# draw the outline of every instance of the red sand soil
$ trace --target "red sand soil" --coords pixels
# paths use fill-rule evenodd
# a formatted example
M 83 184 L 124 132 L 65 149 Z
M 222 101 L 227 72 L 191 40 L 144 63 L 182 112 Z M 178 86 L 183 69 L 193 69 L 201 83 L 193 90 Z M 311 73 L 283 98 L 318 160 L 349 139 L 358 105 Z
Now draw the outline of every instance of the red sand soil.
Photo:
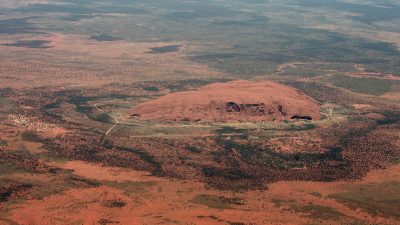
M 245 193 L 238 193 L 234 194 L 205 188 L 203 184 L 196 182 L 189 182 L 148 176 L 148 173 L 121 168 L 109 167 L 78 161 L 71 161 L 64 164 L 57 164 L 62 168 L 73 169 L 75 174 L 88 178 L 104 181 L 112 181 L 155 182 L 154 186 L 145 187 L 145 192 L 127 193 L 117 188 L 102 185 L 98 187 L 70 189 L 62 193 L 52 195 L 40 200 L 29 200 L 11 209 L 7 218 L 20 224 L 101 224 L 100 221 L 112 221 L 117 224 L 207 224 L 227 224 L 237 222 L 243 222 L 247 224 L 291 224 L 295 221 L 305 224 L 309 220 L 293 212 L 283 211 L 274 207 L 266 193 L 261 193 L 257 196 L 249 196 Z M 190 202 L 196 196 L 201 194 L 220 196 L 245 198 L 246 205 L 232 205 L 232 208 L 220 209 L 210 208 L 205 205 Z M 108 207 L 103 203 L 116 199 L 123 201 L 126 205 L 122 207 Z
M 125 84 L 146 80 L 182 79 L 183 74 L 186 79 L 198 79 L 223 77 L 223 73 L 214 70 L 208 66 L 188 60 L 186 53 L 186 44 L 182 42 L 146 42 L 110 41 L 106 42 L 93 40 L 87 37 L 76 35 L 55 34 L 32 36 L 14 35 L 0 38 L 0 43 L 4 44 L 20 40 L 41 40 L 48 41 L 51 48 L 39 49 L 10 46 L 0 46 L 0 67 L 2 74 L 0 78 L 0 87 L 7 87 L 16 88 L 50 86 L 75 87 L 97 87 L 112 83 Z M 152 48 L 163 47 L 170 45 L 178 45 L 182 46 L 179 51 L 160 54 L 150 54 Z M 20 60 L 23 55 L 25 60 Z
M 167 121 L 196 121 L 217 122 L 240 121 L 253 122 L 279 120 L 278 121 L 290 119 L 294 116 L 308 116 L 314 119 L 320 119 L 319 104 L 317 101 L 294 88 L 280 84 L 267 81 L 259 82 L 244 81 L 240 80 L 226 83 L 217 83 L 206 86 L 194 91 L 188 91 L 169 94 L 165 96 L 138 105 L 129 111 L 130 116 L 144 120 Z
M 354 104 L 352 105 L 356 110 L 359 109 L 366 109 L 374 107 L 368 104 Z
M 359 209 L 352 209 L 343 204 L 326 197 L 330 194 L 343 191 L 343 187 L 352 182 L 333 182 L 329 183 L 296 181 L 288 182 L 278 182 L 270 185 L 268 190 L 248 191 L 237 193 L 207 189 L 200 183 L 152 177 L 148 173 L 121 168 L 109 167 L 78 161 L 72 161 L 65 163 L 57 163 L 61 168 L 72 169 L 75 174 L 80 175 L 86 178 L 104 181 L 120 181 L 124 180 L 138 182 L 142 181 L 146 182 L 151 181 L 155 182 L 154 186 L 145 187 L 146 192 L 127 193 L 117 188 L 102 185 L 98 187 L 71 189 L 61 193 L 52 195 L 39 200 L 30 200 L 14 206 L 6 218 L 19 224 L 102 224 L 101 221 L 107 221 L 111 224 L 216 224 L 234 224 L 234 222 L 248 224 L 308 224 L 314 221 L 305 214 L 291 210 L 288 202 L 299 206 L 312 204 L 330 207 L 345 216 L 374 224 L 399 224 L 395 220 L 378 216 L 373 216 Z M 210 208 L 204 205 L 191 202 L 194 196 L 204 194 L 217 196 L 236 197 L 243 199 L 245 205 L 231 205 L 231 208 L 221 209 Z M 395 166 L 388 169 L 371 172 L 362 180 L 356 183 L 385 182 L 397 181 L 399 177 L 400 166 Z M 122 207 L 110 207 L 103 203 L 111 200 L 118 200 L 127 203 Z M 272 199 L 279 199 L 283 201 L 281 206 L 276 206 Z M 329 220 L 322 224 L 341 224 L 337 221 Z M 317 192 L 322 196 L 309 194 Z

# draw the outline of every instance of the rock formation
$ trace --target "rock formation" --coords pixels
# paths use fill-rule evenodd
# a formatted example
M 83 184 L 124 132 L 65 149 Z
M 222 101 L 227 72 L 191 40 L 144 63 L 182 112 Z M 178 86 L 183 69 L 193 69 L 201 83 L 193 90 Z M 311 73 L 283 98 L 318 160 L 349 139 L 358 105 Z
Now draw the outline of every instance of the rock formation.
M 168 121 L 217 122 L 250 122 L 271 121 L 275 120 L 279 121 L 292 119 L 315 120 L 320 119 L 319 103 L 315 100 L 296 89 L 291 87 L 276 83 L 267 81 L 260 82 L 244 81 L 234 81 L 226 83 L 217 83 L 209 85 L 193 91 L 187 91 L 169 94 L 156 99 L 139 104 L 129 111 L 131 117 L 143 120 Z

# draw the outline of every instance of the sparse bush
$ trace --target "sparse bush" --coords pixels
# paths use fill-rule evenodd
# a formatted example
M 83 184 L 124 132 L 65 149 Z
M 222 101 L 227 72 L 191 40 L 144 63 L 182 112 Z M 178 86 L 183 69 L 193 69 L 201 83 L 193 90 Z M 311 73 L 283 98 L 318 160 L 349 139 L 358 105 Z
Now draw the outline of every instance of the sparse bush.
M 8 146 L 8 142 L 4 140 L 0 140 L 0 146 Z
M 230 209 L 232 204 L 233 205 L 243 205 L 244 203 L 242 199 L 236 197 L 232 198 L 228 198 L 223 196 L 207 195 L 198 195 L 190 201 L 192 203 L 205 205 L 211 208 L 220 209 Z
M 190 152 L 193 153 L 200 153 L 201 151 L 201 149 L 195 146 L 192 146 L 189 145 L 185 146 L 185 149 Z
M 146 87 L 143 87 L 144 90 L 150 92 L 158 92 L 159 90 L 159 88 L 154 86 L 150 86 Z
M 25 131 L 21 133 L 21 136 L 22 140 L 32 142 L 42 142 L 42 138 L 40 138 L 37 134 L 32 131 Z
M 107 200 L 102 203 L 103 206 L 109 208 L 121 208 L 126 206 L 127 204 L 127 202 L 126 202 L 121 199 L 113 199 L 111 200 Z

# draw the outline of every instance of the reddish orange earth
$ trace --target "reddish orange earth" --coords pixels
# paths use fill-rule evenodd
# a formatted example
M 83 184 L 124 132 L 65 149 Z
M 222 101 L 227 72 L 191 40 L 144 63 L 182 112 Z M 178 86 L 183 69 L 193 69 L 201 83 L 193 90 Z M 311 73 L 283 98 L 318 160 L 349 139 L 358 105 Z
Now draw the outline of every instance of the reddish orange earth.
M 279 121 L 291 119 L 304 119 L 308 120 L 320 118 L 319 105 L 317 101 L 298 90 L 291 87 L 269 81 L 257 82 L 239 80 L 226 83 L 217 83 L 206 86 L 194 91 L 188 91 L 169 94 L 161 97 L 157 99 L 142 103 L 136 106 L 129 111 L 130 116 L 142 120 L 169 121 L 189 121 L 196 122 L 200 121 L 213 122 L 227 122 L 231 121 L 238 122 L 244 121 L 249 122 L 272 121 L 275 120 Z

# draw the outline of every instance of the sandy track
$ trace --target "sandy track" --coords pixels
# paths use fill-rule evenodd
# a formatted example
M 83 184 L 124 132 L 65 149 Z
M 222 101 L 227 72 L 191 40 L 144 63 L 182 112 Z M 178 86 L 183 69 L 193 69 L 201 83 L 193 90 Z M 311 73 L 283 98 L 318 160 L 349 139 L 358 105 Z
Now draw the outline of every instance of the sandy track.
M 105 113 L 109 116 L 112 117 L 115 122 L 114 123 L 105 133 L 104 137 L 101 142 L 100 144 L 102 145 L 111 131 L 119 124 L 119 120 L 114 116 L 111 114 L 106 112 L 98 107 L 98 103 L 97 102 L 94 106 L 96 109 L 103 113 Z

